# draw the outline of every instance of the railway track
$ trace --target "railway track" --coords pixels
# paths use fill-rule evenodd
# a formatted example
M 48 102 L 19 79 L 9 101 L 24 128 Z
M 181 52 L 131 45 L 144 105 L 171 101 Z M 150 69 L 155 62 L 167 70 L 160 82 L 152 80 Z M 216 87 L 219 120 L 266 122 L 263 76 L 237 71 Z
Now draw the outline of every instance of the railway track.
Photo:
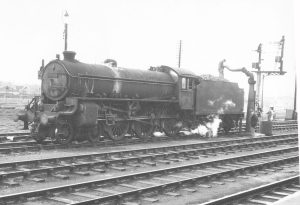
M 281 199 L 296 192 L 300 191 L 299 179 L 299 175 L 291 177 L 285 179 L 261 186 L 244 191 L 234 194 L 217 199 L 204 203 L 197 205 L 233 205 L 237 204 L 242 205 L 251 205 L 251 204 L 255 205 L 259 204 L 264 205 L 272 204 L 280 199 Z
M 72 148 L 93 147 L 100 147 L 117 146 L 134 144 L 138 144 L 150 142 L 154 142 L 175 141 L 183 141 L 187 139 L 199 139 L 199 137 L 195 135 L 191 135 L 183 137 L 179 135 L 175 137 L 162 136 L 145 139 L 137 138 L 132 138 L 118 141 L 108 140 L 104 140 L 100 142 L 91 144 L 92 143 L 87 142 L 73 143 L 65 145 L 56 144 L 49 140 L 45 140 L 43 144 L 39 144 L 34 141 L 30 140 L 31 141 L 26 141 L 6 142 L 0 143 L 0 153 L 3 154 L 8 154 L 16 152 L 35 151 L 45 150 L 58 149 Z
M 276 131 L 284 131 L 284 132 L 292 130 L 298 129 L 298 124 L 285 124 L 283 125 L 277 125 L 273 126 L 273 129 L 271 130 Z M 258 128 L 257 126 L 256 131 L 259 131 L 259 127 Z
M 226 159 L 210 160 L 203 162 L 190 163 L 186 165 L 176 166 L 132 173 L 83 182 L 25 192 L 0 196 L 0 203 L 21 204 L 27 200 L 36 204 L 52 204 L 56 203 L 69 204 L 97 204 L 101 203 L 118 204 L 140 204 L 141 201 L 153 202 L 157 201 L 157 195 L 178 196 L 187 192 L 194 192 L 198 191 L 202 188 L 206 188 L 212 186 L 209 184 L 221 184 L 233 182 L 237 178 L 248 178 L 256 176 L 259 174 L 266 174 L 269 172 L 275 172 L 286 168 L 297 167 L 299 158 L 297 146 L 290 146 L 290 147 L 239 156 L 224 158 Z
M 0 133 L 0 141 L 13 140 L 13 141 L 26 140 L 32 140 L 31 135 L 30 137 L 30 132 L 26 131 L 20 132 L 14 132 Z M 298 124 L 297 120 L 291 120 L 289 121 L 274 121 L 273 125 L 273 129 L 276 130 L 291 130 L 298 129 Z M 242 126 L 242 131 L 245 131 L 246 127 L 246 125 L 244 122 Z M 234 130 L 233 133 L 237 132 L 239 130 Z M 258 130 L 258 127 L 257 128 Z
M 125 150 L 88 154 L 74 155 L 66 157 L 60 157 L 32 160 L 8 162 L 0 164 L 0 178 L 2 183 L 8 185 L 16 185 L 20 183 L 8 179 L 19 177 L 23 177 L 23 179 L 39 182 L 44 182 L 47 176 L 51 176 L 63 179 L 68 179 L 70 174 L 83 175 L 90 175 L 91 172 L 99 172 L 103 173 L 112 170 L 124 171 L 126 166 L 129 167 L 140 167 L 140 164 L 154 166 L 158 163 L 169 164 L 172 162 L 180 162 L 185 160 L 205 158 L 217 155 L 225 155 L 237 152 L 274 147 L 281 145 L 285 145 L 287 146 L 295 144 L 298 142 L 297 134 L 290 134 L 288 135 L 279 135 L 271 137 L 266 137 L 250 139 L 230 140 L 226 140 L 214 142 L 209 142 L 193 143 L 169 146 L 161 146 L 149 148 Z
M 120 141 L 104 140 L 103 142 L 91 144 L 88 142 L 74 143 L 66 145 L 62 145 L 56 144 L 49 140 L 46 140 L 43 144 L 39 144 L 34 141 L 31 137 L 29 133 L 23 132 L 17 132 L 15 133 L 0 133 L 0 153 L 4 154 L 4 153 L 8 154 L 13 152 L 32 151 L 38 151 L 43 149 L 47 150 L 51 149 L 68 148 L 84 147 L 97 146 L 115 146 L 120 145 L 135 144 L 148 142 L 152 142 L 172 140 L 183 140 L 188 138 L 190 139 L 194 138 L 198 138 L 197 136 L 193 135 L 183 137 L 179 135 L 171 138 L 166 136 L 155 137 L 146 139 L 134 138 L 130 138 Z M 284 122 L 286 123 L 276 125 L 273 130 L 288 131 L 297 129 L 298 125 L 294 123 L 290 122 Z
M 115 146 L 121 145 L 136 144 L 150 142 L 154 142 L 171 141 L 169 140 L 176 141 L 174 140 L 180 141 L 188 139 L 198 139 L 198 137 L 193 135 L 191 136 L 180 137 L 180 136 L 171 138 L 166 136 L 157 137 L 146 139 L 140 139 L 136 138 L 119 141 L 112 141 L 110 140 L 92 144 L 83 142 L 83 143 L 64 145 L 55 144 L 50 141 L 47 141 L 46 144 L 40 145 L 42 144 L 38 144 L 34 141 L 30 141 L 10 142 L 0 143 L 0 153 L 3 154 L 8 154 L 16 152 L 34 151 L 47 150 L 55 149 L 76 148 L 87 147 L 96 146 L 100 147 Z M 219 141 L 213 141 L 213 143 L 223 142 L 227 142 L 223 140 L 222 141 L 218 140 Z M 265 137 L 260 137 L 262 138 L 255 138 L 255 140 L 261 139 L 265 139 Z M 279 135 L 274 135 L 274 137 L 275 137 Z M 228 141 L 233 140 L 232 138 Z M 286 135 L 281 135 L 284 136 Z
M 173 141 L 177 140 L 196 139 L 198 138 L 198 136 L 192 135 L 188 136 L 183 136 L 185 137 L 179 136 L 170 138 L 170 137 L 165 136 L 149 138 L 150 139 L 142 139 L 136 138 L 128 139 L 120 141 L 105 140 L 102 142 L 92 144 L 84 142 L 82 143 L 74 144 L 74 143 L 67 145 L 61 145 L 53 143 L 50 141 L 46 141 L 45 144 L 38 144 L 34 141 L 26 141 L 8 142 L 0 143 L 0 153 L 3 154 L 7 154 L 17 152 L 31 151 L 35 151 L 55 149 L 75 148 L 86 147 L 97 146 L 101 147 L 114 146 L 122 145 L 135 144 L 150 142 L 155 142 L 168 141 L 172 140 Z M 216 143 L 218 142 L 213 142 Z

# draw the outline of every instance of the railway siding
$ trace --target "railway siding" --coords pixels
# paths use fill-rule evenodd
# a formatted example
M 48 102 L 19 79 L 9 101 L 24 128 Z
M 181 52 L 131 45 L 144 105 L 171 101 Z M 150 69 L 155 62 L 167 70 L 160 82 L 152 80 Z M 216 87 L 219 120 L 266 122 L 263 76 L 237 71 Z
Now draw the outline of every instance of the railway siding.
M 224 197 L 199 204 L 197 205 L 220 205 L 227 204 L 229 205 L 234 204 L 238 204 L 236 203 L 243 205 L 243 204 L 254 203 L 264 204 L 273 203 L 278 200 L 292 194 L 293 193 L 300 191 L 299 180 L 299 175 L 287 178 L 265 185 L 253 188 Z
M 206 158 L 210 156 L 221 155 L 227 155 L 231 153 L 267 148 L 285 145 L 292 145 L 297 143 L 297 138 L 293 135 L 287 135 L 277 139 L 278 135 L 274 138 L 267 137 L 263 140 L 261 139 L 256 142 L 248 142 L 243 140 L 233 143 L 229 143 L 228 140 L 223 143 L 215 145 L 212 143 L 185 144 L 181 145 L 169 146 L 161 147 L 163 146 L 149 148 L 113 151 L 100 153 L 74 155 L 65 157 L 55 157 L 42 159 L 17 161 L 1 163 L 0 168 L 1 172 L 0 175 L 2 182 L 9 178 L 21 176 L 25 179 L 32 175 L 45 173 L 48 175 L 56 176 L 56 172 L 68 170 L 67 171 L 62 178 L 69 178 L 67 173 L 79 173 L 82 169 L 87 170 L 83 173 L 89 175 L 88 171 L 105 172 L 109 169 L 125 171 L 124 166 L 140 167 L 140 164 L 154 166 L 158 163 L 169 164 L 172 162 L 180 162 L 185 160 L 194 159 Z M 39 177 L 37 181 L 41 181 L 43 178 Z
M 170 204 L 184 202 L 180 196 L 192 196 L 200 190 L 212 188 L 217 191 L 217 187 L 226 184 L 230 186 L 241 180 L 250 182 L 253 177 L 272 176 L 280 174 L 293 175 L 298 174 L 297 163 L 299 159 L 298 138 L 298 133 L 286 133 L 297 128 L 295 124 L 291 123 L 292 129 L 287 129 L 283 126 L 277 126 L 278 134 L 271 136 L 261 136 L 253 138 L 232 136 L 217 138 L 200 139 L 194 136 L 185 137 L 179 136 L 175 138 L 163 137 L 144 140 L 129 139 L 121 142 L 113 143 L 108 140 L 95 145 L 85 143 L 73 144 L 66 146 L 57 145 L 47 142 L 43 145 L 38 145 L 24 134 L 25 138 L 12 142 L 4 140 L 0 145 L 1 157 L 4 159 L 0 163 L 0 196 L 0 203 L 41 204 L 92 204 L 103 203 L 143 204 L 153 203 Z M 17 159 L 12 161 L 4 161 L 5 158 L 10 159 Z M 56 154 L 51 156 L 51 152 Z M 30 156 L 30 160 L 25 158 Z
M 177 188 L 185 186 L 194 186 L 196 182 L 205 182 L 222 178 L 225 178 L 237 176 L 252 177 L 251 173 L 255 173 L 255 170 L 261 171 L 268 168 L 281 169 L 280 165 L 289 165 L 294 166 L 299 158 L 298 158 L 297 151 L 291 155 L 277 158 L 270 157 L 270 153 L 258 153 L 253 155 L 249 155 L 241 157 L 232 157 L 225 160 L 218 160 L 202 163 L 196 163 L 188 165 L 160 169 L 123 175 L 123 176 L 112 177 L 105 179 L 91 181 L 50 188 L 15 194 L 5 195 L 0 197 L 0 201 L 5 202 L 12 201 L 16 202 L 26 198 L 46 196 L 46 198 L 51 200 L 54 193 L 73 193 L 80 189 L 87 189 L 85 188 L 101 191 L 101 189 L 111 190 L 109 195 L 83 200 L 85 201 L 75 202 L 77 204 L 90 204 L 114 200 L 119 200 L 130 195 L 141 197 L 143 193 L 160 193 L 168 187 Z M 137 180 L 149 180 L 150 177 L 164 182 L 156 185 L 145 187 L 139 187 L 139 189 L 134 189 L 130 191 L 118 191 L 114 189 L 109 189 L 110 186 L 126 182 L 127 184 Z M 196 170 L 207 174 L 203 174 L 187 177 L 182 177 L 183 172 L 187 172 L 187 174 L 191 174 L 192 169 L 194 174 Z M 265 154 L 269 156 L 266 160 L 255 160 L 255 158 L 263 156 Z M 225 169 L 222 165 L 232 166 L 231 165 L 236 163 L 237 167 Z M 175 179 L 170 179 L 169 180 L 170 174 L 174 177 L 174 173 L 176 173 Z M 62 197 L 66 194 L 60 195 L 55 195 Z M 158 178 L 156 176 L 164 176 Z M 115 190 L 115 194 L 111 193 Z M 188 190 L 191 191 L 193 187 Z

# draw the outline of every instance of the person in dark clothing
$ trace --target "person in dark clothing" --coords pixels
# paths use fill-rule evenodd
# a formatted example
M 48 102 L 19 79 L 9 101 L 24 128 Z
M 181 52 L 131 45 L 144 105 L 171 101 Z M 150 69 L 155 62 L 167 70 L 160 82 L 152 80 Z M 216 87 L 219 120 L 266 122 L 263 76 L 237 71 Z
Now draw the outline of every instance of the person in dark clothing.
M 219 72 L 219 77 L 222 78 L 224 78 L 224 71 L 225 65 L 224 64 L 226 60 L 225 59 L 219 62 L 218 70 Z
M 29 124 L 27 120 L 24 120 L 24 123 L 23 130 L 28 130 L 29 128 L 28 129 L 28 124 Z
M 258 119 L 259 118 L 261 117 L 262 109 L 260 108 L 258 108 L 257 115 Z
M 251 114 L 250 122 L 251 126 L 251 133 L 252 137 L 255 137 L 255 128 L 257 125 L 258 121 L 258 117 L 254 111 L 252 111 Z

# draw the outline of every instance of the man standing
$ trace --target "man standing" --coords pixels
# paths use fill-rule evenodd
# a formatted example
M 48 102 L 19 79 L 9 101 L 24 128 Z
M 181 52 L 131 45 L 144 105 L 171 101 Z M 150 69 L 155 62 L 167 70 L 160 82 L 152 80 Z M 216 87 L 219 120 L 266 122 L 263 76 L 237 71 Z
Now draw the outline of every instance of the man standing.
M 268 117 L 268 121 L 273 121 L 274 119 L 274 107 L 270 107 L 270 109 L 267 113 Z
M 258 108 L 257 113 L 257 117 L 260 118 L 262 117 L 262 108 Z
M 226 60 L 224 58 L 223 60 L 219 62 L 218 70 L 219 72 L 219 76 L 220 78 L 224 78 L 224 69 L 226 66 L 224 64 Z
M 258 121 L 258 118 L 254 111 L 255 110 L 251 110 L 251 116 L 250 120 L 251 128 L 250 126 L 251 136 L 254 137 L 255 137 L 255 129 L 257 125 Z

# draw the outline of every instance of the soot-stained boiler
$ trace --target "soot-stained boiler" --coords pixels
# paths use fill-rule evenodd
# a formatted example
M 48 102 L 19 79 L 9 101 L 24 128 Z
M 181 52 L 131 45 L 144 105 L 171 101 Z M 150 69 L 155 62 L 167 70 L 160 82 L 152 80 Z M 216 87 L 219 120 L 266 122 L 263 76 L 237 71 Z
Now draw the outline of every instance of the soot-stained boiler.
M 173 136 L 183 129 L 192 129 L 205 122 L 208 115 L 216 114 L 221 118 L 223 129 L 227 132 L 239 123 L 243 117 L 244 91 L 238 87 L 237 83 L 230 82 L 226 79 L 207 75 L 197 75 L 188 70 L 180 68 L 174 68 L 167 66 L 151 67 L 147 70 L 133 69 L 118 67 L 116 61 L 110 59 L 101 65 L 87 64 L 76 60 L 74 51 L 64 51 L 64 60 L 58 58 L 41 67 L 39 74 L 41 81 L 41 96 L 35 98 L 26 107 L 26 111 L 18 119 L 27 120 L 31 125 L 31 133 L 36 141 L 41 142 L 48 137 L 61 144 L 67 144 L 74 140 L 88 140 L 96 142 L 106 137 L 116 140 L 121 140 L 129 134 L 142 138 L 146 138 L 152 135 L 155 130 L 163 131 L 169 136 Z

